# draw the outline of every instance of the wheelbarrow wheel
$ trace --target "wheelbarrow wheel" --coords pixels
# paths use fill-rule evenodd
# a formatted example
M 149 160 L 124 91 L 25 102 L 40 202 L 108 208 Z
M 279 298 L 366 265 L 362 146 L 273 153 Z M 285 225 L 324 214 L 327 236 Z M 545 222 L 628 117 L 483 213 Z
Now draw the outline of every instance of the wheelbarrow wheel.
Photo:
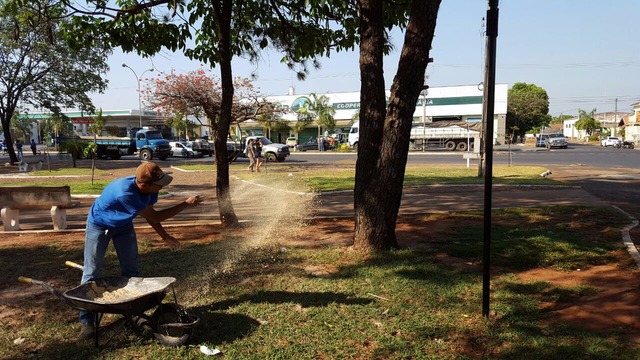
M 166 303 L 159 306 L 154 312 L 151 318 L 151 323 L 153 324 L 154 336 L 161 344 L 168 346 L 180 346 L 187 342 L 192 333 L 194 327 L 199 322 L 199 318 L 191 316 L 179 305 L 172 303 Z

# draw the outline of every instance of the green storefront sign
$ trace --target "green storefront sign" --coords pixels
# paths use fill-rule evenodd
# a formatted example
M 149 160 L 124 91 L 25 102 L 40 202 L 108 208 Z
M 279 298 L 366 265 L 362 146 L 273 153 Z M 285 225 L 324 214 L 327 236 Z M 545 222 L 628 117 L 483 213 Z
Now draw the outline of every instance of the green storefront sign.
M 471 105 L 482 104 L 483 96 L 464 96 L 462 97 L 453 97 L 431 98 L 426 98 L 426 106 L 440 106 L 463 105 Z M 331 104 L 335 110 L 356 110 L 360 109 L 360 102 L 343 102 L 341 103 L 337 103 Z M 416 106 L 423 106 L 424 98 L 419 98 L 417 102 Z

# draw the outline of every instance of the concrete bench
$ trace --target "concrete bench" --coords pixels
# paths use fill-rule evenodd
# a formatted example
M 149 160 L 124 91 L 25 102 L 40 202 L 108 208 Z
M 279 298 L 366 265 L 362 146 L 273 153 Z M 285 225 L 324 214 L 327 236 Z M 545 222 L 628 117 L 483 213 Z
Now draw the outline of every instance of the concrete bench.
M 59 230 L 66 229 L 66 209 L 74 207 L 78 204 L 71 201 L 70 186 L 45 187 L 47 186 L 27 186 L 25 187 L 0 187 L 0 213 L 5 231 L 15 231 L 20 230 L 20 225 L 19 220 L 20 210 L 50 210 L 54 230 Z
M 43 165 L 46 160 L 46 155 L 24 155 L 18 164 L 19 172 L 26 172 L 30 170 L 33 171 L 41 170 Z

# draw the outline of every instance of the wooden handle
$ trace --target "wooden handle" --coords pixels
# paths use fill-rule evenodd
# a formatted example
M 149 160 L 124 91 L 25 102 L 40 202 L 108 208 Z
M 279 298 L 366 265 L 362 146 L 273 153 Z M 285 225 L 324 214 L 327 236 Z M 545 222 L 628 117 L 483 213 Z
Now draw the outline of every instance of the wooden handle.
M 19 278 L 18 276 L 18 281 L 24 283 L 32 283 L 33 281 L 33 279 L 26 277 L 20 276 Z
M 66 261 L 65 264 L 66 265 L 70 267 L 82 270 L 84 270 L 84 267 L 81 265 L 70 261 Z

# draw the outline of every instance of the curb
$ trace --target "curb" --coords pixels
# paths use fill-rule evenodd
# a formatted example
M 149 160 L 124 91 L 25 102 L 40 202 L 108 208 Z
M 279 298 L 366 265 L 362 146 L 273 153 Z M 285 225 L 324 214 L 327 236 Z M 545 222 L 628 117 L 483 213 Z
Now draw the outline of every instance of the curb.
M 632 222 L 632 223 L 626 226 L 621 230 L 622 234 L 622 238 L 623 242 L 632 258 L 634 259 L 639 269 L 640 267 L 640 253 L 630 237 L 630 230 L 639 225 L 639 221 L 635 218 L 617 206 L 613 205 L 611 206 L 616 209 L 628 217 Z

